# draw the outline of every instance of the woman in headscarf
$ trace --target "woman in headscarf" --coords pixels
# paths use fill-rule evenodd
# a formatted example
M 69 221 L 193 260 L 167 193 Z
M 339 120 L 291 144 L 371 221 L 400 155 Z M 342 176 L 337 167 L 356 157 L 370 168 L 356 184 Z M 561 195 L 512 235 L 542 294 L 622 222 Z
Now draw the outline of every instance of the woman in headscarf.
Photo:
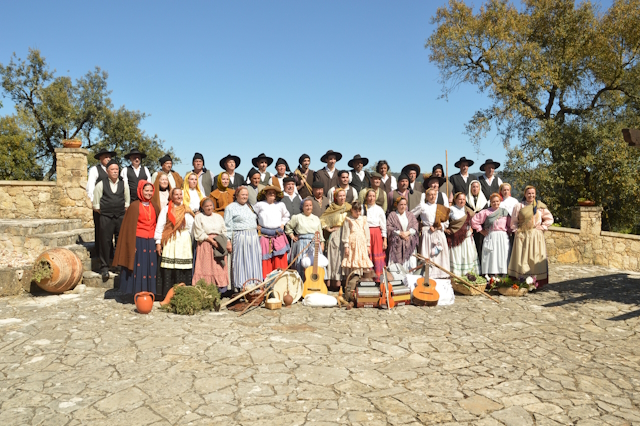
M 213 200 L 214 206 L 214 211 L 222 217 L 224 217 L 224 211 L 226 207 L 234 201 L 235 190 L 229 188 L 230 179 L 227 171 L 219 174 L 216 180 L 217 188 L 210 193 L 209 197 Z
M 209 198 L 204 198 L 201 203 L 202 214 L 197 215 L 194 222 L 193 231 L 194 238 L 197 243 L 196 253 L 197 252 L 192 283 L 195 285 L 200 279 L 204 279 L 208 284 L 216 284 L 221 294 L 227 292 L 229 284 L 229 277 L 227 255 L 231 250 L 231 242 L 227 239 L 226 232 L 227 232 L 224 220 L 220 215 L 214 213 L 214 202 Z
M 499 194 L 495 193 L 490 195 L 490 208 L 481 211 L 474 216 L 472 220 L 472 227 L 478 232 L 482 233 L 484 240 L 481 254 L 482 258 L 482 274 L 487 274 L 492 276 L 499 275 L 506 275 L 508 267 L 509 243 L 508 231 L 510 232 L 511 217 L 506 209 L 500 206 L 501 198 Z
M 488 203 L 484 194 L 481 189 L 480 181 L 476 180 L 470 181 L 469 192 L 467 195 L 467 204 L 474 213 L 474 214 L 479 212 L 487 207 Z M 474 230 L 473 235 L 477 253 L 482 253 L 482 249 L 484 237 L 481 233 Z M 479 259 L 480 267 L 482 267 L 481 259 Z
M 240 186 L 235 191 L 235 201 L 225 208 L 224 215 L 225 225 L 227 229 L 227 234 L 232 242 L 231 246 L 232 256 L 232 281 L 233 285 L 236 290 L 241 290 L 244 283 L 251 279 L 262 279 L 262 256 L 259 237 L 257 230 L 257 219 L 256 215 L 248 203 L 249 193 L 246 186 Z
M 204 196 L 201 192 L 198 183 L 198 178 L 197 174 L 193 172 L 188 172 L 185 177 L 183 184 L 183 190 L 184 204 L 191 210 L 194 215 L 200 213 L 200 203 Z
M 132 202 L 125 214 L 122 222 L 120 234 L 114 255 L 113 266 L 121 266 L 120 283 L 120 292 L 127 294 L 136 294 L 144 290 L 156 294 L 157 257 L 154 236 L 156 225 L 156 215 L 154 207 L 150 202 L 154 194 L 154 186 L 146 180 L 139 180 L 137 190 L 138 200 Z
M 258 223 L 260 234 L 260 244 L 262 251 L 262 266 L 263 278 L 276 269 L 286 270 L 288 266 L 287 255 L 290 249 L 289 243 L 284 232 L 284 227 L 290 219 L 290 215 L 284 203 L 280 202 L 283 198 L 283 194 L 278 187 L 269 185 L 262 189 L 258 195 L 257 199 L 258 201 L 254 207 L 254 211 L 258 217 Z
M 444 231 L 447 235 L 450 256 L 451 272 L 459 276 L 462 276 L 469 272 L 479 273 L 478 254 L 472 237 L 473 233 L 471 226 L 471 221 L 474 216 L 474 212 L 466 205 L 466 197 L 464 193 L 459 192 L 454 195 L 454 205 L 450 208 L 449 221 L 449 228 Z
M 173 285 L 180 283 L 190 284 L 192 280 L 192 264 L 193 256 L 191 232 L 194 221 L 194 215 L 191 208 L 187 207 L 183 201 L 183 190 L 175 187 L 171 192 L 171 200 L 166 207 L 162 209 L 158 217 L 154 235 L 157 253 L 161 256 L 160 261 L 160 271 L 157 282 L 157 293 L 163 297 Z
M 408 205 L 408 201 L 405 197 L 399 196 L 393 200 L 393 210 L 389 215 L 387 219 L 387 229 L 389 254 L 388 265 L 400 264 L 408 271 L 416 266 L 416 258 L 412 255 L 416 252 L 419 241 L 419 225 L 417 220 L 413 214 L 407 209 Z
M 302 213 L 293 215 L 290 220 L 286 225 L 285 232 L 290 238 L 293 243 L 291 247 L 290 260 L 294 258 L 313 240 L 317 231 L 319 234 L 320 242 L 319 249 L 321 253 L 324 249 L 324 241 L 320 219 L 316 216 L 312 214 L 313 208 L 313 203 L 310 197 L 302 201 Z M 305 268 L 303 262 L 306 257 L 314 258 L 315 250 L 314 243 L 311 243 L 304 254 L 299 256 L 294 265 L 295 269 L 299 272 L 300 276 L 304 279 L 305 275 Z
M 169 201 L 171 188 L 169 180 L 167 174 L 162 171 L 161 170 L 158 174 L 154 183 L 154 193 L 152 198 L 151 203 L 155 211 L 156 219 L 162 209 L 167 206 Z
M 377 195 L 374 189 L 367 189 L 365 197 L 365 202 L 362 207 L 362 212 L 367 223 L 370 234 L 371 251 L 370 258 L 373 263 L 376 276 L 375 281 L 379 281 L 386 265 L 385 258 L 385 252 L 387 248 L 387 243 L 386 216 L 384 211 L 376 202 Z
M 539 288 L 548 283 L 548 266 L 545 240 L 543 233 L 553 224 L 554 218 L 544 203 L 536 200 L 536 188 L 528 185 L 524 190 L 525 200 L 515 206 L 512 214 L 511 229 L 515 234 L 514 243 L 508 269 L 509 276 L 516 278 L 535 276 Z
M 425 202 L 421 203 L 419 209 L 419 213 L 422 224 L 422 233 L 421 252 L 423 256 L 447 270 L 450 270 L 450 259 L 447 241 L 444 231 L 449 225 L 449 209 L 437 203 L 438 190 L 431 188 L 427 188 L 425 195 Z M 449 275 L 434 267 L 430 267 L 429 277 L 434 278 L 441 278 L 448 279 Z
M 334 201 L 324 212 L 320 218 L 321 222 L 322 228 L 326 233 L 325 237 L 326 241 L 326 256 L 328 260 L 327 275 L 330 289 L 337 290 L 340 285 L 343 278 L 342 262 L 344 254 L 343 235 L 343 224 L 352 207 L 349 203 L 346 203 L 346 194 L 345 190 L 341 188 L 337 188 L 333 195 Z

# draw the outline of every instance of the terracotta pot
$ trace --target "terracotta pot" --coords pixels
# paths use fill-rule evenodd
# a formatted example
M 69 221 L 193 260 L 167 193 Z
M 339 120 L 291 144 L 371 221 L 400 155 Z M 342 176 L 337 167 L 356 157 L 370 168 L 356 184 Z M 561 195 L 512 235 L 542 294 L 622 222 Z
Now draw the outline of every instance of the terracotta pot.
M 77 139 L 70 139 L 66 140 L 63 140 L 62 143 L 64 148 L 80 148 L 82 145 L 82 141 Z
M 174 295 L 174 286 L 172 286 L 172 287 L 167 293 L 167 294 L 162 302 L 160 302 L 160 305 L 163 306 L 168 305 Z M 176 285 L 179 286 L 185 286 L 185 284 L 184 283 L 180 283 Z
M 154 294 L 150 292 L 140 292 L 134 295 L 134 300 L 137 311 L 142 314 L 148 314 L 152 310 L 155 299 Z
M 290 307 L 293 302 L 293 298 L 290 294 L 288 289 L 283 298 L 284 305 L 287 307 Z
M 578 201 L 578 205 L 581 206 L 595 206 L 595 201 L 592 201 L 586 200 L 584 201 Z
M 44 251 L 35 261 L 36 266 L 42 261 L 47 262 L 52 270 L 52 274 L 50 278 L 46 278 L 35 282 L 39 287 L 47 292 L 59 294 L 71 289 L 80 282 L 83 272 L 83 266 L 81 261 L 74 253 L 67 249 L 63 248 L 55 248 Z

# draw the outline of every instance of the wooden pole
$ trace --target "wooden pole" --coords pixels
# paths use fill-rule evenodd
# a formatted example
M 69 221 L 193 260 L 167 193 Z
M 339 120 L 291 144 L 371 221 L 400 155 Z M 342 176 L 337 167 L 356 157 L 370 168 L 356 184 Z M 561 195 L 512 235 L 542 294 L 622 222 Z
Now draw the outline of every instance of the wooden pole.
M 446 193 L 447 199 L 448 201 L 450 196 L 449 191 L 449 182 L 448 163 L 448 153 L 446 149 L 445 151 L 445 160 L 446 188 Z

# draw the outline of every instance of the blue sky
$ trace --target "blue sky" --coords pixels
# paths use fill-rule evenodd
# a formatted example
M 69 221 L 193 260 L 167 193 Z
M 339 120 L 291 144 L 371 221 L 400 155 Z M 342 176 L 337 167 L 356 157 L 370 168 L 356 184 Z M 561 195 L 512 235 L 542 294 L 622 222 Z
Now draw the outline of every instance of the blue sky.
M 156 134 L 183 159 L 175 169 L 183 173 L 190 169 L 193 152 L 201 152 L 210 168 L 218 171 L 218 160 L 230 152 L 243 158 L 238 171 L 246 175 L 251 158 L 263 152 L 274 158 L 284 157 L 293 168 L 304 151 L 312 157 L 312 169 L 321 168 L 320 157 L 328 148 L 344 153 L 338 167 L 347 169 L 347 160 L 358 152 L 373 162 L 385 157 L 394 171 L 413 161 L 428 169 L 438 162 L 444 163 L 446 148 L 449 154 L 449 171 L 453 173 L 455 160 L 464 155 L 477 161 L 472 172 L 488 157 L 504 164 L 505 154 L 501 141 L 492 134 L 484 140 L 478 157 L 464 132 L 464 125 L 476 110 L 490 103 L 471 86 L 462 86 L 446 100 L 437 99 L 441 92 L 437 70 L 430 62 L 424 44 L 434 28 L 428 21 L 445 1 L 366 1 L 188 2 L 152 1 L 111 1 L 107 2 L 67 1 L 19 1 L 3 3 L 3 23 L 0 27 L 0 63 L 7 64 L 13 51 L 24 59 L 29 47 L 38 48 L 56 73 L 79 77 L 97 65 L 108 72 L 113 103 L 151 114 L 141 125 L 150 134 Z M 5 99 L 1 115 L 13 112 L 9 102 Z

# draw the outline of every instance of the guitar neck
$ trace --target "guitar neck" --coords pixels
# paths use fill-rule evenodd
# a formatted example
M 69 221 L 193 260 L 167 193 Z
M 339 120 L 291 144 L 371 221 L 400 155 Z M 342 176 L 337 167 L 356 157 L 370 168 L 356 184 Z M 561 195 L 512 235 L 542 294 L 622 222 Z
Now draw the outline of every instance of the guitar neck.
M 317 276 L 318 268 L 319 246 L 319 238 L 316 236 L 314 255 L 313 274 Z

